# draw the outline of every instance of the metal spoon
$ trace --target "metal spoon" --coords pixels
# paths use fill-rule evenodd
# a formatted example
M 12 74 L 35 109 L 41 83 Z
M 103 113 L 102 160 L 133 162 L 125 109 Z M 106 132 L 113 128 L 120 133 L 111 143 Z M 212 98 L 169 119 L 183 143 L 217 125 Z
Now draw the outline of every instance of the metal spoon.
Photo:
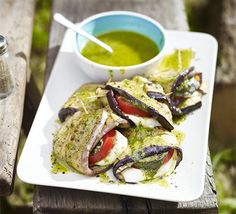
M 54 20 L 66 27 L 83 36 L 100 46 L 105 49 L 111 53 L 113 52 L 112 48 L 106 44 L 99 40 L 95 37 L 89 34 L 81 29 L 69 20 L 62 15 L 58 13 L 55 13 L 54 16 Z

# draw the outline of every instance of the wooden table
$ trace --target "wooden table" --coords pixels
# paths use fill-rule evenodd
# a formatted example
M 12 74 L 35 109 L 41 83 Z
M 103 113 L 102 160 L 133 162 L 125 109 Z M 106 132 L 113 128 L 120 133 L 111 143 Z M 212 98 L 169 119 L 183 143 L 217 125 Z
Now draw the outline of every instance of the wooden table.
M 3 0 L 0 3 L 0 34 L 5 36 L 7 38 L 9 45 L 9 52 L 12 57 L 12 62 L 10 66 L 13 72 L 16 84 L 12 94 L 6 98 L 0 101 L 0 196 L 5 196 L 10 194 L 13 188 L 15 170 L 15 166 L 18 144 L 22 121 L 26 84 L 29 79 L 30 73 L 28 67 L 31 45 L 31 41 L 35 0 L 23 0 L 19 1 Z
M 208 155 L 206 171 L 205 188 L 203 195 L 198 199 L 194 201 L 177 203 L 124 196 L 84 191 L 66 189 L 41 186 L 36 186 L 34 196 L 33 209 L 34 213 L 42 214 L 57 213 L 105 213 L 169 213 L 218 213 L 215 187 L 212 175 L 211 163 L 209 153 Z M 188 26 L 184 9 L 184 5 L 182 0 L 96 0 L 54 0 L 52 13 L 59 12 L 75 22 L 78 22 L 91 15 L 99 12 L 111 10 L 127 10 L 139 12 L 147 15 L 157 20 L 169 29 L 184 30 L 188 30 Z M 48 58 L 46 74 L 46 83 L 49 76 L 55 59 L 64 35 L 65 29 L 54 22 L 52 22 L 50 33 Z

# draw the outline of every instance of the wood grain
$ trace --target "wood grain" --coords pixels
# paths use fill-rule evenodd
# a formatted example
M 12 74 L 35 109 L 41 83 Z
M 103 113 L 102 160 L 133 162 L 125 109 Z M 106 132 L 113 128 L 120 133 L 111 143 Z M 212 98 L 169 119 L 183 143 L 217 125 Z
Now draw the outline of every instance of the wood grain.
M 93 192 L 66 189 L 41 186 L 36 186 L 34 197 L 33 207 L 34 213 L 40 214 L 47 213 L 92 213 L 160 213 L 217 213 L 216 191 L 212 174 L 210 157 L 208 153 L 206 173 L 206 178 L 204 194 L 197 200 L 190 202 L 179 203 L 131 197 Z M 167 28 L 181 30 L 188 30 L 188 26 L 184 9 L 183 1 L 179 0 L 168 0 L 164 1 L 160 0 L 108 0 L 104 1 L 98 0 L 69 0 L 65 1 L 61 0 L 56 0 L 53 4 L 53 12 L 59 12 L 66 16 L 75 22 L 78 22 L 91 15 L 99 12 L 111 10 L 127 10 L 139 12 L 147 15 L 157 20 Z M 65 29 L 54 22 L 52 22 L 49 41 L 49 48 L 46 75 L 46 82 L 49 76 L 55 59 L 64 35 Z
M 23 106 L 24 102 L 26 79 L 27 79 L 28 61 L 30 54 L 32 27 L 34 12 L 34 0 L 23 0 L 19 1 L 7 0 L 0 0 L 0 33 L 7 37 L 9 45 L 9 51 L 12 56 L 11 67 L 15 78 L 16 86 L 12 94 L 8 97 L 0 101 L 0 196 L 8 195 L 11 193 L 14 175 L 15 162 L 18 144 L 20 129 L 21 129 Z

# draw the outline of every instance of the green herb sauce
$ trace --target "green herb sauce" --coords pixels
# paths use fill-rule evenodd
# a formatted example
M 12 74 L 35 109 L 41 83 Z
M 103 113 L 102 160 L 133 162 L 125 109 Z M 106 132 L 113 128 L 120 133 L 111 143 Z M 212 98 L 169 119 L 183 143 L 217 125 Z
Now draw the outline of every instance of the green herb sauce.
M 180 146 L 184 141 L 186 136 L 184 132 L 183 132 L 175 129 L 171 131 L 176 137 L 179 143 Z
M 157 184 L 162 187 L 165 188 L 169 188 L 170 186 L 169 182 L 164 178 L 153 178 L 155 179 L 147 180 L 141 182 L 139 183 L 148 184 Z
M 134 32 L 124 31 L 113 31 L 97 36 L 98 39 L 102 41 L 108 45 L 113 49 L 113 53 L 110 53 L 91 41 L 87 42 L 81 52 L 82 55 L 90 60 L 100 64 L 112 66 L 129 66 L 139 64 L 147 61 L 151 59 L 159 53 L 159 50 L 156 44 L 152 40 L 147 37 L 140 34 Z
M 105 183 L 109 183 L 110 179 L 110 177 L 105 173 L 107 172 L 104 172 L 99 174 L 99 178 L 100 182 Z
M 63 108 L 72 107 L 77 108 L 81 111 L 85 111 L 84 110 L 85 107 L 88 111 L 92 110 L 99 109 L 101 108 L 101 104 L 97 96 L 96 91 L 98 88 L 102 88 L 104 86 L 100 84 L 89 84 L 89 83 L 83 85 L 70 96 L 63 106 Z
M 186 115 L 180 115 L 182 116 L 177 116 L 173 117 L 173 122 L 178 125 L 179 125 L 187 119 Z
M 63 173 L 64 174 L 68 172 L 68 169 L 56 160 L 56 158 L 53 152 L 51 155 L 51 164 L 52 162 L 51 172 L 55 174 L 59 173 Z

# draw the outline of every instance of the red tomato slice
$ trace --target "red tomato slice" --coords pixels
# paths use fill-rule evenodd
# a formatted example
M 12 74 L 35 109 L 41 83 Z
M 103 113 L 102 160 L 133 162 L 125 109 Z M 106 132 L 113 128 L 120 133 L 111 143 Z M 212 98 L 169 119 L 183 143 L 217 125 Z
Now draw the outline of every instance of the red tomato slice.
M 173 156 L 174 150 L 173 148 L 172 151 L 171 149 L 163 160 L 163 164 L 167 163 L 171 158 Z
M 98 151 L 94 154 L 89 157 L 89 164 L 93 164 L 105 158 L 113 147 L 114 145 L 114 141 L 116 133 L 114 129 L 112 129 L 112 130 L 108 132 L 108 133 L 104 135 L 102 139 L 103 141 L 103 143 L 99 151 Z
M 123 112 L 127 114 L 134 115 L 142 117 L 150 117 L 150 114 L 149 113 L 138 108 L 134 106 L 123 98 L 119 96 L 115 96 L 118 103 L 119 107 L 121 110 Z

